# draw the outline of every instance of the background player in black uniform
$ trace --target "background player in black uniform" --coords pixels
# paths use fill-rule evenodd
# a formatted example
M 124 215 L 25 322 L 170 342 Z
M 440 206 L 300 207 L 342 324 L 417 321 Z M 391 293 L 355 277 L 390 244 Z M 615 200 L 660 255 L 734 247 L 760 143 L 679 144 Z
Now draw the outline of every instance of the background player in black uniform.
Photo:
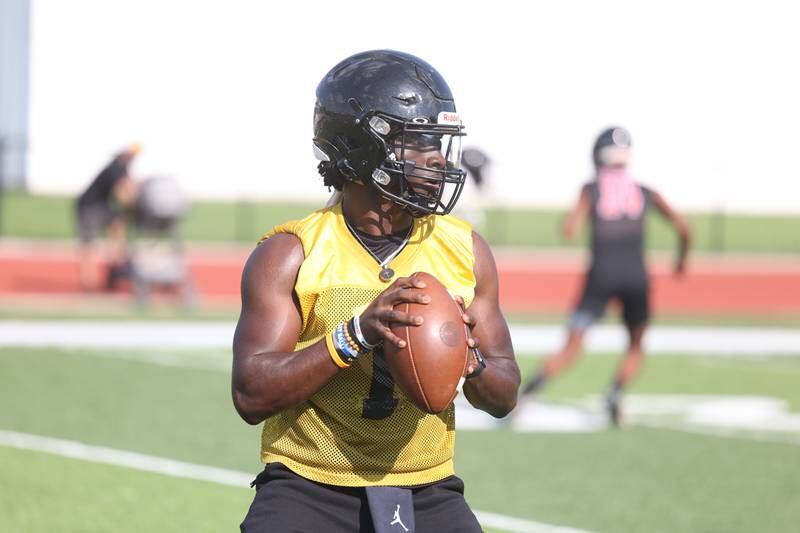
M 645 235 L 645 213 L 652 206 L 672 224 L 679 236 L 679 249 L 674 272 L 680 276 L 684 271 L 691 234 L 686 223 L 657 192 L 634 181 L 627 172 L 631 141 L 630 136 L 624 128 L 614 127 L 603 131 L 595 142 L 593 154 L 597 178 L 583 186 L 577 201 L 565 220 L 562 233 L 568 238 L 574 238 L 586 217 L 591 216 L 591 263 L 580 300 L 570 319 L 568 338 L 561 351 L 546 360 L 537 375 L 523 388 L 523 396 L 535 394 L 549 379 L 572 364 L 581 354 L 585 334 L 590 325 L 602 317 L 609 301 L 614 298 L 621 303 L 623 319 L 629 334 L 629 347 L 606 396 L 606 403 L 612 424 L 618 425 L 620 420 L 620 396 L 623 389 L 641 368 L 643 354 L 642 341 L 649 319 L 649 285 L 643 250 Z
M 81 287 L 85 290 L 93 290 L 97 288 L 97 253 L 95 247 L 95 239 L 107 231 L 109 242 L 110 266 L 106 283 L 107 288 L 113 288 L 114 283 L 122 274 L 127 262 L 126 241 L 126 227 L 124 217 L 124 210 L 133 205 L 136 197 L 136 183 L 129 177 L 129 167 L 141 150 L 140 144 L 132 144 L 113 157 L 111 161 L 102 169 L 87 188 L 79 196 L 76 203 L 76 214 L 80 244 L 79 257 L 79 272 Z

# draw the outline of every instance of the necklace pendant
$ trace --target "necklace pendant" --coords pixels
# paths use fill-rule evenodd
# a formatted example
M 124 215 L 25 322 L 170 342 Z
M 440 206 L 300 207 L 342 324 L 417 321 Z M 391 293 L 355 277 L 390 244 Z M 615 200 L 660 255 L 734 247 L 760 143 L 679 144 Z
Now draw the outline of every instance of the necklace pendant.
M 390 268 L 384 266 L 380 272 L 379 275 L 380 280 L 387 283 L 391 281 L 395 274 L 394 270 Z

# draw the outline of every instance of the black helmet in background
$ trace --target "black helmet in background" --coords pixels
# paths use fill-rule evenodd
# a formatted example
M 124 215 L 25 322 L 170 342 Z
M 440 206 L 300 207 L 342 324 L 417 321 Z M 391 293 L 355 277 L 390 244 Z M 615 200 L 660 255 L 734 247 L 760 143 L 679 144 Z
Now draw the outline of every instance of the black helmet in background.
M 318 168 L 326 184 L 340 191 L 345 181 L 357 181 L 377 189 L 386 198 L 408 209 L 415 216 L 450 213 L 464 186 L 465 172 L 460 168 L 461 138 L 465 133 L 448 85 L 438 71 L 424 61 L 410 54 L 388 50 L 378 50 L 356 54 L 342 61 L 327 73 L 318 86 L 314 118 L 314 152 L 321 162 Z M 408 150 L 438 150 L 446 162 L 440 167 L 421 166 L 404 156 Z
M 462 158 L 462 166 L 473 179 L 478 188 L 482 187 L 485 183 L 487 178 L 487 170 L 491 162 L 487 154 L 479 148 L 472 147 L 463 149 Z
M 631 137 L 628 131 L 621 127 L 612 127 L 605 130 L 598 136 L 593 149 L 593 160 L 596 168 L 607 166 L 626 166 L 630 157 Z

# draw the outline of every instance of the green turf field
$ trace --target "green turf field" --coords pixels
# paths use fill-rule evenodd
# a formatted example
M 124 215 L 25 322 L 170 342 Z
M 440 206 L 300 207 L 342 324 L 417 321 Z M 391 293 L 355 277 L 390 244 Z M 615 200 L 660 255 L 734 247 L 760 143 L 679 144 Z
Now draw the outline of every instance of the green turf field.
M 9 533 L 46 532 L 181 532 L 189 531 L 204 532 L 237 531 L 235 519 L 246 512 L 250 495 L 248 490 L 177 478 L 39 453 L 0 447 L 0 482 L 4 493 L 0 503 L 0 513 L 3 517 L 2 530 Z
M 506 427 L 490 432 L 460 431 L 457 440 L 457 470 L 466 481 L 468 501 L 477 510 L 597 532 L 733 532 L 786 533 L 797 531 L 800 515 L 797 497 L 800 492 L 800 441 L 794 433 L 764 440 L 764 435 L 741 432 L 735 439 L 635 425 L 619 431 L 563 434 L 517 433 Z M 229 354 L 210 351 L 172 352 L 26 350 L 0 348 L 0 430 L 52 437 L 254 474 L 258 469 L 258 429 L 246 425 L 235 414 L 230 399 Z M 252 497 L 251 490 L 171 477 L 0 445 L 0 528 L 3 532 L 86 531 L 236 531 Z M 786 400 L 794 413 L 800 410 L 800 358 L 744 359 L 689 357 L 678 355 L 652 357 L 631 395 L 675 394 L 762 395 Z M 602 391 L 617 359 L 593 354 L 545 391 L 544 398 L 565 404 L 577 403 Z M 535 368 L 537 360 L 523 357 L 519 360 L 527 375 Z
M 693 248 L 699 251 L 764 252 L 800 252 L 800 216 L 756 216 L 731 213 L 694 213 L 687 216 L 694 230 Z M 237 202 L 219 202 L 197 201 L 193 203 L 184 225 L 184 233 L 189 240 L 204 241 L 253 242 L 265 231 L 274 225 L 295 218 L 299 218 L 320 206 L 316 204 L 299 204 L 247 201 Z M 72 198 L 56 196 L 34 196 L 17 192 L 6 192 L 2 200 L 0 231 L 2 235 L 29 238 L 71 239 L 75 236 Z M 491 208 L 486 211 L 486 223 L 480 229 L 492 245 L 548 248 L 568 246 L 575 247 L 584 246 L 581 241 L 570 243 L 560 239 L 557 229 L 564 214 L 562 210 L 534 210 Z M 670 250 L 676 248 L 676 240 L 671 229 L 658 216 L 650 216 L 649 221 L 648 245 L 651 249 Z

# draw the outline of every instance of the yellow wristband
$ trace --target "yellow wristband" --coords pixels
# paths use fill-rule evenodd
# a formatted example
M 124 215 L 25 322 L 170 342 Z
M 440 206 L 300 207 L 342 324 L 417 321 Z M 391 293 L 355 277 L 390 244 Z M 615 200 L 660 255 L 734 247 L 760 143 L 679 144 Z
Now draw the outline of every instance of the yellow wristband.
M 325 342 L 330 356 L 334 363 L 340 368 L 348 368 L 350 365 L 343 360 L 338 353 L 332 339 L 332 335 L 328 333 L 325 337 Z

